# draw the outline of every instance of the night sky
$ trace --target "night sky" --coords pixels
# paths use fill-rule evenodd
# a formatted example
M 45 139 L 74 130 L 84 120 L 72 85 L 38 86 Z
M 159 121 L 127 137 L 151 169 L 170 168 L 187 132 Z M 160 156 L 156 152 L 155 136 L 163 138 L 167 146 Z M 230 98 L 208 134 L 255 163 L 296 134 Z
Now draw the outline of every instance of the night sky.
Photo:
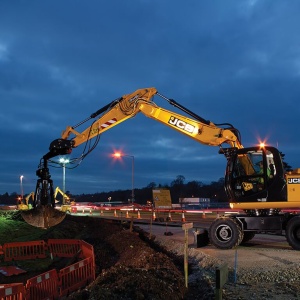
M 276 0 L 226 0 L 206 1 L 152 0 L 128 1 L 120 0 L 100 1 L 53 0 L 37 1 L 22 1 L 0 0 L 0 96 L 1 100 L 0 119 L 1 153 L 0 176 L 0 194 L 17 192 L 21 190 L 20 176 L 23 175 L 22 184 L 25 195 L 36 189 L 36 171 L 42 156 L 47 153 L 51 142 L 60 137 L 65 127 L 77 124 L 116 98 L 142 88 L 155 87 L 161 94 L 173 99 L 202 117 L 216 123 L 230 123 L 240 130 L 244 147 L 255 145 L 262 140 L 276 147 L 286 155 L 285 160 L 294 168 L 300 167 L 298 156 L 300 143 L 298 133 L 300 82 L 300 2 Z M 226 159 L 218 153 L 218 148 L 203 145 L 155 121 L 139 114 L 102 134 L 96 149 L 87 156 L 78 167 L 66 165 L 66 189 L 73 194 L 92 193 L 122 189 L 131 189 L 132 157 L 123 157 L 122 161 L 111 158 L 111 154 L 117 150 L 134 157 L 134 188 L 143 188 L 153 181 L 157 184 L 170 184 L 179 175 L 185 176 L 185 183 L 193 180 L 209 183 L 224 176 Z M 55 185 L 62 187 L 62 168 L 49 168 Z M 154 98 L 156 104 L 174 112 L 175 108 L 159 98 Z M 68 159 L 79 156 L 83 150 L 83 145 L 75 149 Z

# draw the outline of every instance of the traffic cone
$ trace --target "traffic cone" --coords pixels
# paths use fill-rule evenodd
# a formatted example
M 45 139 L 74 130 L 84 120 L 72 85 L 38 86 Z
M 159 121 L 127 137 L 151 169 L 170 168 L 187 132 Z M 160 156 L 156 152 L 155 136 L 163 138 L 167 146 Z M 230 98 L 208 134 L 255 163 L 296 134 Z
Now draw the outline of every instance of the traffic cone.
M 137 218 L 140 219 L 140 217 L 141 219 L 140 212 L 138 209 Z
M 117 213 L 115 208 L 114 213 L 114 217 L 117 217 Z
M 182 222 L 185 222 L 186 221 L 185 216 L 183 211 L 182 213 Z
M 126 218 L 129 218 L 129 213 L 127 209 L 126 214 Z

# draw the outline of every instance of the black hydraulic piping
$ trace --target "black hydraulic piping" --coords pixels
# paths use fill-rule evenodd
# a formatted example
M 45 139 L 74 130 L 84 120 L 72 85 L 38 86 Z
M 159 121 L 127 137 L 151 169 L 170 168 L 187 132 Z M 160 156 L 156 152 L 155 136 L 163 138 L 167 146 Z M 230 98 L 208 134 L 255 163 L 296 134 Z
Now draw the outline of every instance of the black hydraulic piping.
M 161 97 L 167 101 L 172 105 L 175 107 L 176 107 L 188 114 L 194 118 L 207 125 L 209 125 L 212 123 L 208 120 L 206 120 L 201 117 L 188 109 L 177 102 L 173 99 L 170 99 L 166 97 L 159 93 L 156 94 Z

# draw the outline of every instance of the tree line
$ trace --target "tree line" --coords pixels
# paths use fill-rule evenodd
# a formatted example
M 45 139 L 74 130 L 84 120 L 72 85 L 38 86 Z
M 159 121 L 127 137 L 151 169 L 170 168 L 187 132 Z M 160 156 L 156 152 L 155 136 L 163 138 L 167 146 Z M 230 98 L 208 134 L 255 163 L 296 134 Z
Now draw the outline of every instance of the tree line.
M 134 202 L 142 205 L 147 203 L 147 201 L 152 201 L 152 190 L 155 189 L 165 188 L 170 190 L 171 197 L 172 199 L 172 203 L 179 203 L 179 198 L 208 198 L 213 199 L 220 202 L 227 202 L 227 197 L 224 188 L 224 178 L 220 178 L 217 182 L 214 181 L 209 184 L 205 184 L 199 181 L 192 181 L 185 183 L 185 178 L 183 175 L 179 175 L 169 185 L 165 184 L 166 185 L 157 184 L 154 182 L 149 183 L 146 187 L 134 190 Z M 120 201 L 124 203 L 132 202 L 132 190 L 119 190 L 108 192 L 104 192 L 92 194 L 86 194 L 76 195 L 75 200 L 78 202 L 110 202 Z
M 221 202 L 227 202 L 227 197 L 224 190 L 224 178 L 220 178 L 218 181 L 214 181 L 208 184 L 206 184 L 200 181 L 190 181 L 186 183 L 185 177 L 183 175 L 179 175 L 169 184 L 157 184 L 154 182 L 150 182 L 146 187 L 134 189 L 134 202 L 143 205 L 147 203 L 147 201 L 152 201 L 152 190 L 155 189 L 165 188 L 170 190 L 171 197 L 173 203 L 179 203 L 179 198 L 209 198 Z M 89 194 L 84 194 L 72 195 L 69 190 L 66 193 L 69 197 L 77 202 L 116 202 L 116 201 L 125 203 L 132 202 L 132 189 L 126 190 L 119 190 Z M 16 205 L 19 194 L 14 192 L 10 194 L 6 193 L 0 196 L 0 204 L 5 204 Z M 61 196 L 57 195 L 58 200 L 61 200 Z
M 190 181 L 185 184 L 185 178 L 183 175 L 179 175 L 169 184 L 157 184 L 154 182 L 150 182 L 146 187 L 134 189 L 134 199 L 132 199 L 132 190 L 118 190 L 107 192 L 103 192 L 91 194 L 86 194 L 72 195 L 69 190 L 66 193 L 71 199 L 77 202 L 124 202 L 122 203 L 134 202 L 143 205 L 150 201 L 152 202 L 152 190 L 155 189 L 165 188 L 170 190 L 171 197 L 173 204 L 180 203 L 180 198 L 209 198 L 213 201 L 218 202 L 229 202 L 224 188 L 224 179 L 223 177 L 216 181 L 206 184 L 200 181 Z M 11 194 L 6 193 L 0 196 L 0 204 L 8 204 L 13 205 L 17 203 L 18 198 L 20 195 L 15 192 Z M 292 167 L 288 163 L 284 161 L 285 155 L 284 153 L 280 152 L 283 162 L 283 167 L 286 172 L 292 171 Z M 58 195 L 58 200 L 61 200 L 61 195 Z

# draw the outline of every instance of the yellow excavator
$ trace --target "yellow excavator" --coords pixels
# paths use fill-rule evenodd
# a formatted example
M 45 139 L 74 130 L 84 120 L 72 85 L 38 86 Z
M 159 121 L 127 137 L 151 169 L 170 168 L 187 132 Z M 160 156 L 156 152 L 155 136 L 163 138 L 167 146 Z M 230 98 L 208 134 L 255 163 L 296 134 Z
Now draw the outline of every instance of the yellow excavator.
M 211 225 L 209 229 L 210 242 L 219 248 L 224 249 L 232 248 L 250 239 L 258 232 L 276 232 L 285 231 L 287 240 L 294 249 L 300 250 L 300 215 L 290 213 L 281 213 L 282 209 L 300 208 L 300 168 L 288 173 L 285 172 L 281 154 L 275 147 L 259 145 L 247 148 L 243 147 L 239 131 L 229 123 L 216 124 L 199 116 L 172 99 L 167 98 L 152 87 L 139 90 L 116 99 L 106 105 L 75 126 L 68 126 L 62 133 L 61 137 L 50 144 L 49 151 L 41 159 L 39 168 L 36 173 L 38 177 L 33 208 L 32 210 L 22 212 L 23 217 L 30 225 L 47 228 L 61 222 L 65 216 L 62 212 L 56 213 L 54 200 L 53 183 L 49 172 L 48 163 L 54 157 L 70 154 L 73 149 L 84 143 L 88 151 L 82 155 L 82 159 L 97 145 L 100 135 L 126 120 L 132 118 L 140 113 L 169 127 L 204 145 L 219 147 L 219 153 L 224 155 L 227 161 L 225 173 L 225 190 L 229 199 L 231 208 L 244 210 L 244 214 L 235 215 L 217 218 Z M 162 98 L 177 109 L 181 110 L 185 116 L 158 106 L 152 99 L 156 96 Z M 80 131 L 76 129 L 89 120 L 93 120 L 91 125 Z M 90 145 L 91 139 L 94 139 L 94 145 Z
M 55 203 L 59 203 L 61 201 L 57 200 L 57 195 L 58 193 L 62 195 L 63 199 L 61 206 L 61 210 L 62 212 L 71 213 L 71 206 L 75 204 L 75 203 L 74 199 L 72 199 L 58 187 L 56 187 L 54 193 L 54 197 Z
M 29 203 L 30 198 L 32 198 L 32 201 L 34 201 L 34 192 L 32 192 L 26 196 L 25 199 L 25 204 L 24 201 L 23 202 L 21 198 L 17 205 L 17 209 L 20 210 L 27 210 L 32 208 L 32 204 Z

